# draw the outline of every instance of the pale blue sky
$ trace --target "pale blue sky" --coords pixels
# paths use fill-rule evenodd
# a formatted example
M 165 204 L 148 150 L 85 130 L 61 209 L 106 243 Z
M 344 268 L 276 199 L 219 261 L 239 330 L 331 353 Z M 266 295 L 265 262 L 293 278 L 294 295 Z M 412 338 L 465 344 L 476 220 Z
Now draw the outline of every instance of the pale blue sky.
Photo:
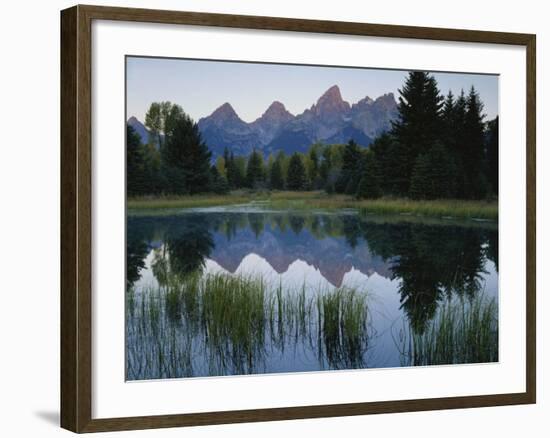
M 250 122 L 259 117 L 274 100 L 281 101 L 294 116 L 310 107 L 332 85 L 339 85 L 343 99 L 352 104 L 368 95 L 374 99 L 383 94 L 393 92 L 397 99 L 398 89 L 402 87 L 407 71 L 358 68 L 305 66 L 199 60 L 127 57 L 127 117 L 135 116 L 142 121 L 151 102 L 167 100 L 178 104 L 196 121 L 208 115 L 225 102 L 229 102 L 243 121 Z M 498 115 L 498 76 L 460 73 L 433 73 L 444 96 L 451 89 L 456 96 L 462 88 L 467 93 L 473 84 L 485 105 L 484 111 L 489 119 Z

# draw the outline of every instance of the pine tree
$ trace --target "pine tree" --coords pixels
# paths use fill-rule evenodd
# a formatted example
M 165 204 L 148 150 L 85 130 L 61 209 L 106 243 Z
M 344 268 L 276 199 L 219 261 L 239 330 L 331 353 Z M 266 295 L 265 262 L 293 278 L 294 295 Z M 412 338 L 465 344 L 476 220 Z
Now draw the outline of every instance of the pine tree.
M 379 172 L 381 176 L 380 181 L 380 187 L 383 193 L 391 194 L 395 194 L 399 192 L 398 188 L 405 185 L 403 179 L 403 175 L 400 171 L 399 165 L 401 161 L 398 152 L 398 146 L 391 134 L 386 132 L 376 138 L 369 148 L 375 155 Z
M 271 188 L 271 182 L 270 177 L 271 179 L 271 173 L 274 162 L 275 159 L 273 154 L 271 152 L 268 156 L 264 166 L 264 173 L 266 185 Z
M 445 144 L 453 161 L 453 165 L 455 170 L 454 181 L 455 192 L 452 195 L 461 198 L 465 198 L 465 182 L 467 177 L 465 173 L 464 166 L 465 151 L 464 146 L 466 141 L 465 134 L 465 124 L 467 108 L 466 98 L 463 89 L 456 99 L 453 109 L 452 119 L 451 119 L 447 138 L 445 140 Z
M 380 171 L 374 151 L 368 151 L 365 156 L 363 169 L 363 173 L 358 186 L 357 195 L 358 199 L 374 199 L 380 197 L 382 193 L 380 186 Z
M 403 87 L 399 92 L 398 116 L 397 121 L 393 122 L 392 135 L 397 143 L 395 162 L 396 171 L 401 176 L 396 183 L 396 194 L 405 195 L 409 192 L 413 168 L 419 155 L 425 153 L 440 139 L 442 132 L 441 107 L 443 99 L 440 95 L 435 78 L 426 72 L 410 72 L 408 77 Z
M 228 184 L 230 189 L 234 189 L 240 187 L 238 176 L 238 171 L 235 164 L 235 159 L 232 151 L 231 154 L 227 154 L 228 156 L 226 164 L 226 173 Z
M 351 139 L 347 144 L 344 149 L 342 160 L 342 167 L 337 181 L 335 186 L 337 193 L 345 193 L 352 194 L 356 193 L 361 173 L 361 152 L 357 144 Z
M 487 153 L 487 178 L 491 186 L 492 192 L 497 196 L 499 192 L 498 166 L 499 156 L 499 120 L 498 116 L 488 123 L 487 141 L 487 145 L 486 149 Z
M 287 183 L 287 188 L 290 190 L 294 190 L 296 191 L 305 189 L 307 181 L 306 176 L 306 170 L 302 159 L 298 153 L 294 153 L 290 159 L 288 170 Z
M 145 168 L 145 193 L 150 194 L 156 194 L 161 193 L 163 189 L 161 172 L 161 155 L 155 144 L 151 143 L 142 146 Z
M 246 185 L 247 159 L 243 156 L 237 156 L 233 158 L 233 162 L 235 171 L 235 176 L 236 186 L 239 188 L 245 187 Z
M 464 127 L 464 142 L 462 146 L 463 151 L 463 155 L 462 159 L 464 168 L 463 168 L 465 180 L 464 189 L 464 196 L 467 198 L 481 198 L 487 194 L 487 182 L 483 173 L 484 153 L 485 140 L 483 106 L 474 87 L 472 87 L 468 96 L 466 106 L 466 113 Z
M 433 199 L 431 179 L 431 165 L 429 157 L 427 153 L 424 153 L 419 155 L 416 159 L 412 174 L 410 186 L 410 197 L 413 199 Z
M 270 173 L 270 188 L 273 190 L 284 190 L 284 185 L 283 172 L 280 160 L 276 159 L 273 163 Z
M 210 165 L 211 153 L 206 145 L 202 140 L 197 124 L 175 104 L 171 111 L 170 128 L 166 133 L 165 144 L 162 150 L 163 171 L 166 179 L 169 191 L 177 193 L 188 193 L 193 194 L 208 191 L 210 180 Z
M 317 189 L 320 185 L 319 170 L 319 158 L 316 149 L 315 144 L 310 150 L 308 156 L 308 164 L 307 173 L 308 179 L 310 183 L 310 187 L 313 189 Z
M 224 147 L 223 157 L 226 169 L 227 169 L 230 158 L 229 151 L 227 147 Z
M 326 184 L 328 180 L 330 170 L 332 169 L 332 155 L 330 146 L 323 147 L 322 155 L 322 159 L 319 171 L 321 179 L 323 184 Z
M 262 186 L 265 180 L 265 176 L 263 166 L 263 161 L 261 155 L 254 149 L 250 156 L 248 160 L 246 178 L 246 183 L 247 187 L 255 189 Z
M 224 194 L 229 191 L 229 187 L 227 181 L 225 177 L 219 173 L 217 166 L 211 166 L 211 174 L 210 189 L 215 193 L 220 194 Z
M 322 153 L 322 159 L 319 170 L 320 178 L 320 187 L 324 188 L 327 193 L 331 194 L 335 192 L 335 184 L 337 180 L 338 176 L 338 171 L 335 167 L 333 149 L 331 146 L 324 146 Z
M 414 166 L 411 181 L 410 197 L 414 199 L 430 199 L 449 198 L 454 193 L 453 180 L 448 176 L 454 174 L 453 163 L 448 152 L 440 142 L 436 142 L 429 151 L 418 156 Z
M 434 199 L 441 198 L 450 198 L 454 196 L 456 192 L 456 173 L 455 162 L 452 156 L 446 147 L 440 142 L 436 142 L 428 153 L 431 169 L 431 180 L 432 188 L 431 192 Z
M 126 139 L 127 145 L 126 149 L 127 193 L 130 196 L 145 194 L 149 192 L 148 188 L 146 186 L 146 180 L 145 176 L 146 172 L 146 163 L 145 163 L 143 146 L 141 143 L 140 137 L 130 125 L 127 125 Z
M 441 113 L 442 123 L 443 129 L 442 136 L 442 140 L 446 147 L 450 150 L 455 150 L 456 148 L 455 144 L 456 138 L 455 131 L 455 99 L 453 93 L 449 90 L 444 102 Z

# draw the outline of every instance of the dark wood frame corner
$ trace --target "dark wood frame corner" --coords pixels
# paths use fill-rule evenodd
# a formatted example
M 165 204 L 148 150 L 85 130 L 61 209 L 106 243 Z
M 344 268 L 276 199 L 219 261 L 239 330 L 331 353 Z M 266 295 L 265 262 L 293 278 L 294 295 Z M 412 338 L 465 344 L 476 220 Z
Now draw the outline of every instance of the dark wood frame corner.
M 535 196 L 536 74 L 536 35 L 478 31 L 280 18 L 88 6 L 79 5 L 61 12 L 61 426 L 75 432 L 88 432 L 279 420 L 386 413 L 536 403 L 536 337 L 535 232 L 536 204 Z M 112 20 L 290 31 L 484 43 L 526 46 L 527 101 L 527 203 L 526 207 L 527 227 L 527 280 L 526 289 L 527 311 L 526 391 L 522 393 L 345 404 L 236 411 L 120 418 L 92 419 L 92 352 L 91 225 L 91 178 L 92 174 L 91 139 L 91 24 L 93 20 Z

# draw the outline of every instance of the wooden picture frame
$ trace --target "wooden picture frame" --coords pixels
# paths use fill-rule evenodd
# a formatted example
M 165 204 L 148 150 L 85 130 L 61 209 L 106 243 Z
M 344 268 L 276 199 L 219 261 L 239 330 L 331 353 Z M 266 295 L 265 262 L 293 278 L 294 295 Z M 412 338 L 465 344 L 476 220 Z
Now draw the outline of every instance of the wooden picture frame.
M 298 419 L 508 405 L 535 403 L 536 399 L 536 257 L 535 238 L 536 202 L 535 197 L 536 79 L 535 75 L 536 35 L 525 34 L 310 20 L 283 18 L 88 6 L 79 6 L 61 11 L 61 427 L 76 432 L 90 432 Z M 519 393 L 373 402 L 169 415 L 92 419 L 92 412 L 92 211 L 92 158 L 91 154 L 92 128 L 92 108 L 91 71 L 92 67 L 91 28 L 93 20 L 105 20 L 286 31 L 363 36 L 497 44 L 522 46 L 526 48 L 526 133 L 527 173 L 526 213 L 527 226 L 526 341 L 526 391 Z

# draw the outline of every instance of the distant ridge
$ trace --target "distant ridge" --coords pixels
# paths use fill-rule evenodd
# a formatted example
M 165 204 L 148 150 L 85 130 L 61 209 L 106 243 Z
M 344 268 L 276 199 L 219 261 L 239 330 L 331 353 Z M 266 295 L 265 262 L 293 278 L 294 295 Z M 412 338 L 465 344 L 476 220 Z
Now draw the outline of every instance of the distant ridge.
M 352 139 L 366 148 L 376 137 L 390 128 L 392 122 L 397 116 L 397 104 L 393 93 L 387 93 L 374 100 L 368 96 L 351 105 L 342 98 L 339 87 L 335 85 L 326 90 L 310 108 L 297 115 L 291 114 L 280 101 L 273 101 L 262 115 L 250 124 L 242 120 L 229 102 L 225 102 L 208 116 L 200 119 L 198 125 L 203 138 L 213 153 L 214 157 L 221 155 L 226 147 L 236 155 L 248 155 L 254 149 L 261 151 L 266 156 L 270 153 L 275 153 L 281 150 L 288 154 L 295 152 L 305 152 L 314 142 L 335 143 L 344 143 Z M 149 142 L 150 134 L 143 124 L 133 116 L 127 121 L 141 137 L 143 142 Z

